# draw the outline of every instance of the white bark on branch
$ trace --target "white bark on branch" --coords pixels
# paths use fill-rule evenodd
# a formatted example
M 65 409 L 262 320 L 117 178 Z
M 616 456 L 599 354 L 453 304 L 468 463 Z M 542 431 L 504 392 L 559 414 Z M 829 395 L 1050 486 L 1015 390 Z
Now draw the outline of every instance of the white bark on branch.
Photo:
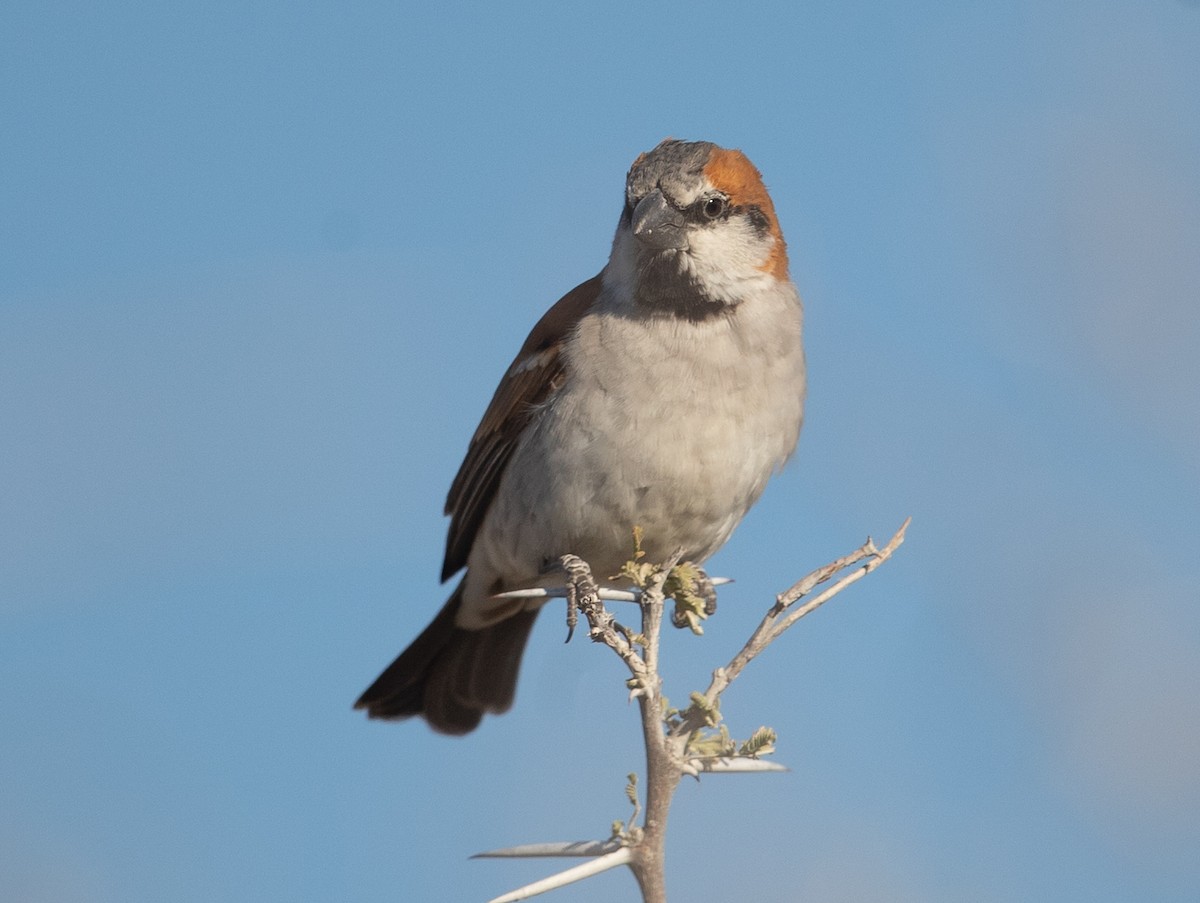
M 529 884 L 488 901 L 488 903 L 514 903 L 581 880 L 628 863 L 633 859 L 630 847 L 622 847 L 609 853 Z

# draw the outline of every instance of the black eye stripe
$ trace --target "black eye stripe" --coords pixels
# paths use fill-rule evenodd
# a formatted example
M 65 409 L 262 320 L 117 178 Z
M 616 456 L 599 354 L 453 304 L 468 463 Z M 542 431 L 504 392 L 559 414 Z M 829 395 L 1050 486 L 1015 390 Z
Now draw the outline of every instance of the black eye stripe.
M 766 214 L 756 205 L 749 205 L 743 209 L 756 233 L 763 235 L 770 232 L 770 222 Z

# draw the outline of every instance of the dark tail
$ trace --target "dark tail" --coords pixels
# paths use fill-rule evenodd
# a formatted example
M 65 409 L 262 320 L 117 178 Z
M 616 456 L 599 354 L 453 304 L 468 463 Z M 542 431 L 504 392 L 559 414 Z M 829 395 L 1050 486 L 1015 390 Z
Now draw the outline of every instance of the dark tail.
M 365 709 L 371 718 L 400 719 L 422 714 L 433 729 L 443 733 L 460 735 L 475 730 L 485 712 L 502 713 L 512 706 L 520 661 L 538 610 L 522 611 L 482 630 L 466 630 L 455 625 L 455 618 L 461 603 L 462 586 L 461 582 L 432 622 L 356 701 L 355 709 Z

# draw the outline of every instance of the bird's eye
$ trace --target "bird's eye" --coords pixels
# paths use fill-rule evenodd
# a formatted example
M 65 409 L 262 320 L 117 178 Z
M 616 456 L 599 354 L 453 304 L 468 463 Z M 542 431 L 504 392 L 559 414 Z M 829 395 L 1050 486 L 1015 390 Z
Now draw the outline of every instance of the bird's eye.
M 713 196 L 704 201 L 702 208 L 702 212 L 707 219 L 714 220 L 722 216 L 726 211 L 728 207 L 728 203 L 725 198 L 718 196 Z

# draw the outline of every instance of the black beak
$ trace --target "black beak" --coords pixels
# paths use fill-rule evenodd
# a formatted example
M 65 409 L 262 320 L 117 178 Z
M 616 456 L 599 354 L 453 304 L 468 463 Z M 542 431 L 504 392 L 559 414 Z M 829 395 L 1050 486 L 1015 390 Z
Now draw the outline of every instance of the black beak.
M 660 189 L 655 189 L 638 203 L 632 214 L 632 233 L 642 244 L 657 250 L 686 248 L 688 244 L 684 226 L 683 214 L 668 203 Z

